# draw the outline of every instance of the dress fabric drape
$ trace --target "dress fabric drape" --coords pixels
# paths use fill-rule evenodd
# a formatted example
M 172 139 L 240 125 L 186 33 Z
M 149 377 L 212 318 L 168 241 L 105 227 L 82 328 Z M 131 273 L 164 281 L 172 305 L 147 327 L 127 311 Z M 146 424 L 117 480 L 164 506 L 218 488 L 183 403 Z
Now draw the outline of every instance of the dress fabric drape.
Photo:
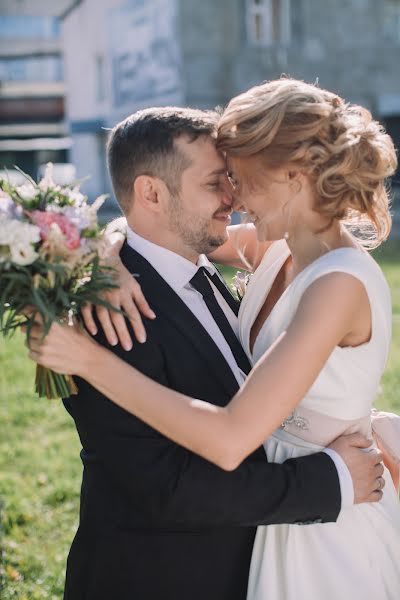
M 336 347 L 316 380 L 295 411 L 264 444 L 268 460 L 281 463 L 289 458 L 302 456 L 319 451 L 342 433 L 360 431 L 372 438 L 371 407 L 379 391 L 380 381 L 388 356 L 391 333 L 391 309 L 390 292 L 380 268 L 368 254 L 355 248 L 341 248 L 323 255 L 298 275 L 280 298 L 258 334 L 252 354 L 249 347 L 250 330 L 276 276 L 289 255 L 288 244 L 283 240 L 273 244 L 249 282 L 239 313 L 240 338 L 253 365 L 287 328 L 295 313 L 304 292 L 316 279 L 333 272 L 344 272 L 361 280 L 369 297 L 372 319 L 372 333 L 369 342 L 357 347 Z M 400 503 L 389 472 L 385 471 L 386 484 L 383 498 L 379 503 L 356 505 L 342 510 L 336 523 L 300 525 L 275 525 L 258 528 L 253 552 L 247 600 L 378 600 L 397 600 L 400 596 Z

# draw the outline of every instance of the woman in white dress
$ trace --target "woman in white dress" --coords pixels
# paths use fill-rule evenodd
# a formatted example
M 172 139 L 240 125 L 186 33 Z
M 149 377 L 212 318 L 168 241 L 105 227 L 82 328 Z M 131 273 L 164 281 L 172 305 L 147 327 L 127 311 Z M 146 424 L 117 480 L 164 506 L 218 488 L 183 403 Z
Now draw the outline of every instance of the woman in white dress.
M 238 207 L 242 205 L 252 220 L 259 241 L 276 240 L 269 247 L 249 283 L 239 313 L 241 342 L 255 366 L 246 382 L 227 407 L 222 408 L 178 394 L 155 383 L 73 328 L 55 326 L 44 344 L 39 343 L 40 330 L 32 332 L 31 357 L 57 371 L 80 375 L 121 407 L 131 412 L 165 435 L 225 469 L 233 469 L 263 442 L 269 460 L 277 462 L 318 451 L 342 433 L 358 431 L 371 436 L 370 412 L 387 359 L 391 333 L 391 308 L 389 288 L 377 264 L 343 225 L 345 220 L 354 219 L 359 231 L 364 231 L 363 219 L 374 229 L 376 244 L 385 239 L 391 227 L 384 180 L 395 171 L 396 157 L 392 142 L 367 110 L 346 104 L 334 94 L 299 81 L 284 79 L 260 85 L 231 100 L 220 121 L 217 145 L 226 153 Z M 396 600 L 400 592 L 400 504 L 390 475 L 385 472 L 386 488 L 380 503 L 357 505 L 342 511 L 336 523 L 307 526 L 279 525 L 258 528 L 251 565 L 248 600 Z M 212 257 L 230 263 L 235 248 L 231 240 Z

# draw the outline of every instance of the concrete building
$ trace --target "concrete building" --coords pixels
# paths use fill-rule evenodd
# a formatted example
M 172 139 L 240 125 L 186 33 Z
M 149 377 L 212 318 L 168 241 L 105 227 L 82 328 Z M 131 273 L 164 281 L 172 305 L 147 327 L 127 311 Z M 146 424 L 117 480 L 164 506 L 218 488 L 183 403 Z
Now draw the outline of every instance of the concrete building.
M 76 4 L 74 8 L 62 22 L 62 34 L 64 50 L 64 60 L 67 82 L 67 111 L 69 128 L 73 141 L 70 156 L 72 162 L 78 166 L 78 176 L 91 175 L 89 181 L 85 183 L 85 191 L 90 195 L 96 195 L 105 190 L 111 192 L 106 166 L 105 151 L 107 129 L 134 111 L 145 106 L 174 104 L 181 105 L 186 102 L 183 81 L 179 30 L 178 26 L 179 6 L 175 0 L 158 0 L 126 2 L 115 0 L 87 0 Z
M 10 169 L 17 165 L 32 176 L 36 178 L 40 165 L 49 161 L 65 163 L 72 141 L 68 136 L 65 120 L 63 66 L 58 14 L 71 4 L 41 0 L 37 2 L 1 0 L 0 5 L 0 169 Z
M 62 32 L 67 88 L 67 123 L 73 140 L 71 159 L 77 166 L 79 175 L 92 174 L 88 189 L 91 195 L 109 189 L 104 156 L 105 129 L 139 108 L 151 105 L 179 104 L 206 107 L 225 104 L 231 96 L 261 81 L 278 77 L 283 73 L 314 82 L 337 92 L 350 101 L 358 102 L 371 109 L 378 118 L 384 120 L 390 133 L 400 144 L 400 0 L 394 0 L 230 0 L 85 0 L 72 3 L 62 22 Z

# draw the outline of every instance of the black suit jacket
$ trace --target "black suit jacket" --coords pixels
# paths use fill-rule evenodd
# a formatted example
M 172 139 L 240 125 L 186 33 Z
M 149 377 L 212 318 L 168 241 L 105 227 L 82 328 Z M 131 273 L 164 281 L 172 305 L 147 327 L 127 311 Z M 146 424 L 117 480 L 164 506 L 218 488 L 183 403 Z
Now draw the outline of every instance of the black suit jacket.
M 256 525 L 263 524 L 336 520 L 340 507 L 340 489 L 336 470 L 330 458 L 322 453 L 277 464 L 268 464 L 263 449 L 258 450 L 233 472 L 226 472 L 170 441 L 136 418 L 114 404 L 83 380 L 78 380 L 79 394 L 64 401 L 67 409 L 73 417 L 82 443 L 83 476 L 81 498 L 80 524 L 68 558 L 65 600 L 245 600 L 249 567 Z M 131 352 L 109 347 L 100 332 L 98 341 L 159 383 L 194 397 L 222 405 L 226 405 L 238 388 L 237 382 L 223 356 L 201 324 L 164 280 L 141 255 L 125 245 L 121 257 L 132 273 L 137 273 L 145 296 L 158 315 L 156 319 L 146 321 L 147 341 L 144 345 L 135 343 Z

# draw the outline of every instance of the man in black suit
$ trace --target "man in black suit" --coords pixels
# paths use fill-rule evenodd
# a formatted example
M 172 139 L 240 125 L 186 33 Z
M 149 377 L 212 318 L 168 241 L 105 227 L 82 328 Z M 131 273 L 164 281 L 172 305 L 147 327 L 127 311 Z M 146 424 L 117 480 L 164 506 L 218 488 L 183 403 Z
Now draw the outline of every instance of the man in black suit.
M 68 558 L 65 600 L 244 600 L 256 526 L 262 524 L 327 522 L 336 520 L 344 501 L 343 492 L 345 484 L 351 488 L 349 504 L 353 502 L 352 476 L 357 500 L 365 500 L 374 484 L 369 476 L 371 460 L 344 439 L 335 446 L 350 467 L 352 478 L 343 463 L 340 478 L 335 465 L 343 461 L 334 450 L 276 464 L 269 464 L 261 447 L 233 472 L 225 472 L 160 435 L 138 419 L 123 411 L 83 380 L 79 380 L 79 395 L 65 400 L 65 406 L 74 418 L 83 448 L 81 454 L 84 467 L 81 497 L 80 524 Z M 97 340 L 159 383 L 188 395 L 224 406 L 233 397 L 250 366 L 233 333 L 237 325 L 234 305 L 213 266 L 202 255 L 223 244 L 232 207 L 223 157 L 216 152 L 214 141 L 215 115 L 188 109 L 150 109 L 131 116 L 113 130 L 108 148 L 109 166 L 115 192 L 128 221 L 128 238 L 120 256 L 128 269 L 139 276 L 144 295 L 157 312 L 156 320 L 146 320 L 147 343 L 137 344 L 129 351 L 109 346 L 101 331 Z M 196 274 L 201 266 L 201 274 L 211 278 L 209 283 L 220 308 L 218 315 L 195 286 Z

